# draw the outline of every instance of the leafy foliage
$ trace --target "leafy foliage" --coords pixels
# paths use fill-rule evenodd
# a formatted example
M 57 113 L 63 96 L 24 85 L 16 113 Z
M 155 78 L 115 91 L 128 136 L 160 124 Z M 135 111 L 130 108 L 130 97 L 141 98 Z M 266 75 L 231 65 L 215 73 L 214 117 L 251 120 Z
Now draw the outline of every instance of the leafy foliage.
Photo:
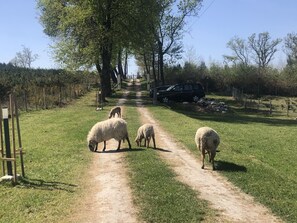
M 141 26 L 140 21 L 143 21 L 142 17 L 150 12 L 146 7 L 150 5 L 140 0 L 132 0 L 113 1 L 99 0 L 93 1 L 75 0 L 64 1 L 56 0 L 38 0 L 38 6 L 41 13 L 40 20 L 44 27 L 45 33 L 53 38 L 56 43 L 54 47 L 56 59 L 63 64 L 72 69 L 77 69 L 83 67 L 91 67 L 95 66 L 99 74 L 102 91 L 103 100 L 112 93 L 110 80 L 115 64 L 112 63 L 117 60 L 118 52 L 125 48 L 129 49 L 133 43 L 145 35 L 135 29 Z M 140 13 L 146 10 L 146 14 Z

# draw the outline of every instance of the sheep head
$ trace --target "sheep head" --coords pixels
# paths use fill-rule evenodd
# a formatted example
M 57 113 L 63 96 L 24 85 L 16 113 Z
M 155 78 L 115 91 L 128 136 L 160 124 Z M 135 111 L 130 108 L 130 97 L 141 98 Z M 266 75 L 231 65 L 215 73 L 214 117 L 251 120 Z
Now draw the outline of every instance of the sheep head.
M 97 151 L 97 147 L 98 143 L 96 141 L 92 140 L 90 140 L 88 144 L 89 150 L 93 152 Z

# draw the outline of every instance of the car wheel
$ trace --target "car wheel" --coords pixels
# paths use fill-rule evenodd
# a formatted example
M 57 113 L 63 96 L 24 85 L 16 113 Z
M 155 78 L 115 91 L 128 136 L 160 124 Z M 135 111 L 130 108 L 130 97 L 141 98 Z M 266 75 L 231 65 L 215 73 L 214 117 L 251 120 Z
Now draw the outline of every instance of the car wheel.
M 162 98 L 162 100 L 163 103 L 168 103 L 169 101 L 170 100 L 166 97 Z
M 193 99 L 193 100 L 196 104 L 199 100 L 199 97 L 198 96 L 194 96 Z

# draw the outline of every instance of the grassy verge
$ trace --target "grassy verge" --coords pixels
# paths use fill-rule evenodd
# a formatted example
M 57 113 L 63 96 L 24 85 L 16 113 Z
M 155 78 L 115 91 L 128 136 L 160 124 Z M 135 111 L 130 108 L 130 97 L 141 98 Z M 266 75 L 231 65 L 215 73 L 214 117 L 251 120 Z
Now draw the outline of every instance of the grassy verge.
M 209 126 L 215 129 L 219 132 L 221 139 L 220 151 L 216 158 L 216 163 L 218 170 L 236 185 L 244 190 L 245 192 L 254 196 L 256 200 L 270 208 L 276 214 L 288 222 L 297 222 L 297 194 L 296 190 L 297 176 L 297 161 L 297 154 L 295 150 L 297 140 L 296 136 L 297 132 L 295 120 L 282 119 L 278 117 L 273 118 L 253 115 L 246 115 L 238 112 L 231 114 L 211 114 L 194 112 L 188 109 L 180 110 L 169 109 L 162 106 L 148 106 L 156 119 L 160 121 L 165 128 L 175 136 L 177 140 L 183 142 L 198 158 L 199 154 L 194 142 L 194 136 L 197 128 L 204 126 Z
M 71 212 L 71 205 L 75 203 L 78 198 L 83 195 L 84 183 L 88 167 L 91 163 L 92 155 L 88 150 L 86 144 L 86 136 L 91 126 L 96 122 L 106 118 L 108 111 L 108 106 L 103 112 L 95 112 L 95 93 L 91 93 L 78 100 L 75 104 L 61 109 L 45 110 L 21 114 L 20 120 L 22 139 L 24 150 L 27 153 L 24 155 L 26 178 L 19 181 L 19 184 L 13 187 L 10 183 L 1 182 L 0 187 L 0 194 L 1 200 L 6 202 L 0 202 L 0 222 L 61 222 L 62 218 Z

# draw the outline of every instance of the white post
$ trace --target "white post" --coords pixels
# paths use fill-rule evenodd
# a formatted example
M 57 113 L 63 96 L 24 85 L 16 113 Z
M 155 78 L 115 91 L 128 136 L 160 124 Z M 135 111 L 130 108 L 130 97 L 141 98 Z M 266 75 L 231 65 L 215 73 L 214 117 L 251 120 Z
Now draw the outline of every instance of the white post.
M 3 119 L 8 119 L 8 108 L 3 108 L 2 111 L 2 115 Z

